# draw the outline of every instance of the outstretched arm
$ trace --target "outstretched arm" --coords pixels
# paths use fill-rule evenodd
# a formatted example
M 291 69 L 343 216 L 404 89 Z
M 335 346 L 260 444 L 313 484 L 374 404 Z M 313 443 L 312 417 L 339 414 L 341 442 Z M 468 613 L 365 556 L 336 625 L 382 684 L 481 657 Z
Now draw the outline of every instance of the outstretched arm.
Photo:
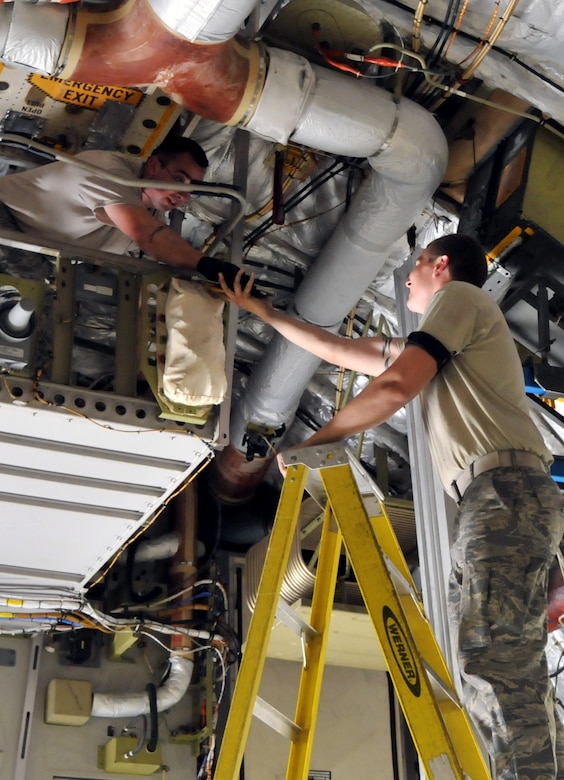
M 142 251 L 159 261 L 171 265 L 195 269 L 203 254 L 182 238 L 179 234 L 141 206 L 126 204 L 107 205 L 104 210 L 113 224 L 139 246 Z
M 363 431 L 381 424 L 418 395 L 437 373 L 437 362 L 424 350 L 415 346 L 408 346 L 397 359 L 391 367 L 373 380 L 323 427 L 299 446 L 307 446 L 343 440 Z
M 291 342 L 330 363 L 375 376 L 385 370 L 402 352 L 403 344 L 401 340 L 384 337 L 376 337 L 348 339 L 335 334 L 319 326 L 291 317 L 280 311 L 273 308 L 269 302 L 264 299 L 258 299 L 251 296 L 254 273 L 245 285 L 241 283 L 242 271 L 234 278 L 233 290 L 230 290 L 220 277 L 220 284 L 227 299 L 260 318 L 270 325 L 281 335 Z
M 221 272 L 229 284 L 233 284 L 238 269 L 236 265 L 211 257 L 206 256 L 185 240 L 175 231 L 141 206 L 126 204 L 105 206 L 105 212 L 113 224 L 139 246 L 142 251 L 159 262 L 196 271 L 209 280 L 217 283 Z
M 415 346 L 408 346 L 389 369 L 373 380 L 359 395 L 354 398 L 325 425 L 306 440 L 289 448 L 290 450 L 344 440 L 360 432 L 380 425 L 411 400 L 416 397 L 433 378 L 437 372 L 437 362 L 424 350 Z M 278 464 L 283 477 L 286 473 L 286 466 L 284 462 L 284 450 L 278 456 Z

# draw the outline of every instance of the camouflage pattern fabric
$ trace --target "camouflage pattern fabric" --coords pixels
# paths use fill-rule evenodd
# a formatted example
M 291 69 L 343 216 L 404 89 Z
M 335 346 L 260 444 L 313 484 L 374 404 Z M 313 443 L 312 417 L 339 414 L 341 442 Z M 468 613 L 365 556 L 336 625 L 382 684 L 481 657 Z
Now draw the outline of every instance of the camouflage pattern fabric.
M 484 739 L 491 757 L 496 780 L 564 780 L 564 729 L 555 708 L 553 685 L 548 677 L 545 649 L 547 639 L 546 604 L 548 571 L 564 532 L 564 510 L 560 490 L 548 474 L 523 467 L 503 467 L 483 473 L 470 484 L 457 513 L 451 550 L 452 566 L 449 595 L 449 612 L 461 674 L 466 708 L 475 726 Z

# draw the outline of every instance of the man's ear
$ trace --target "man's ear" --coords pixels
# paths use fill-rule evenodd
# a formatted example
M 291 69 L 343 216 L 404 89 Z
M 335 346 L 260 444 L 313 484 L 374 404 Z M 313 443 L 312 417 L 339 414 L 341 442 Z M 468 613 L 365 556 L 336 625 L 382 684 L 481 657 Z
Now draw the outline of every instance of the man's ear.
M 447 254 L 443 254 L 436 258 L 435 264 L 434 275 L 438 276 L 448 271 L 450 274 L 450 269 L 449 267 L 450 263 L 450 259 Z
M 160 163 L 159 159 L 154 155 L 150 155 L 147 159 L 143 167 L 142 178 L 149 179 L 158 179 L 158 172 L 160 168 Z

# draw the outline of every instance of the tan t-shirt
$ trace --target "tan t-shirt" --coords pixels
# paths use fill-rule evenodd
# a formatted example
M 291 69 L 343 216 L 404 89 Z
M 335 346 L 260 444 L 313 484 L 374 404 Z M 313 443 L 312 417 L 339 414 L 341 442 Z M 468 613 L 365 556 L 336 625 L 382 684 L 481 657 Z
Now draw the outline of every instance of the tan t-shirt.
M 441 482 L 446 491 L 453 494 L 451 484 L 467 466 L 477 458 L 489 452 L 512 449 L 530 451 L 541 457 L 548 466 L 553 460 L 529 413 L 524 387 L 523 371 L 509 328 L 500 309 L 486 292 L 469 283 L 452 281 L 435 293 L 423 316 L 418 329 L 436 337 L 449 351 L 453 357 L 424 390 L 421 396 L 424 422 L 428 437 L 431 454 Z
M 120 254 L 135 250 L 136 246 L 131 239 L 111 224 L 104 222 L 107 218 L 102 210 L 106 205 L 130 204 L 143 206 L 140 188 L 117 184 L 105 178 L 102 173 L 108 172 L 125 179 L 138 179 L 141 171 L 142 161 L 118 152 L 92 150 L 77 154 L 75 158 L 101 168 L 100 176 L 66 162 L 51 163 L 28 170 L 0 177 L 0 201 L 6 204 L 25 233 L 33 233 L 48 240 L 74 243 L 80 247 Z

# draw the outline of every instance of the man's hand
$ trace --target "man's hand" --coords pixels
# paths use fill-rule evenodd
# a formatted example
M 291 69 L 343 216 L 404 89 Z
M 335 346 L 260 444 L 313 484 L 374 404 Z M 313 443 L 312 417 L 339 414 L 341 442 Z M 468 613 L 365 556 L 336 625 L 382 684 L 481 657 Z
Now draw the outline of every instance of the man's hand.
M 230 286 L 221 271 L 219 275 L 219 282 L 222 290 L 226 298 L 231 302 L 263 319 L 267 319 L 269 313 L 272 309 L 271 304 L 263 298 L 258 298 L 253 296 L 253 287 L 255 279 L 255 274 L 251 272 L 251 275 L 246 274 L 243 269 L 239 269 L 234 278 Z
M 285 479 L 287 472 L 287 467 L 284 461 L 283 457 L 283 453 L 279 453 L 276 457 L 277 457 L 277 462 L 278 468 L 283 478 L 284 476 Z

